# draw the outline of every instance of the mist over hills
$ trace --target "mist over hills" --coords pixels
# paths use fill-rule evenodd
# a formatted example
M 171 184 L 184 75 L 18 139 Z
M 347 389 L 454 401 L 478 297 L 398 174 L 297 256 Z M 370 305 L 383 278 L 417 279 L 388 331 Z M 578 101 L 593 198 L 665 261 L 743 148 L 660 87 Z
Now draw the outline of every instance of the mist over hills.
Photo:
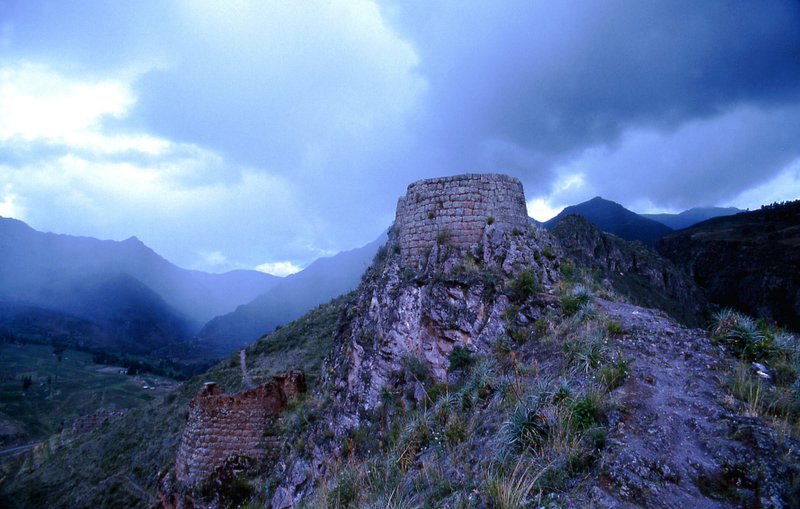
M 218 350 L 222 355 L 253 342 L 264 334 L 273 330 L 277 327 L 301 316 L 314 307 L 355 288 L 381 245 L 386 242 L 386 232 L 376 240 L 360 248 L 342 252 L 334 256 L 318 259 L 301 272 L 286 277 L 270 290 L 232 312 L 215 318 L 206 324 L 198 334 L 199 343 Z
M 264 292 L 281 280 L 277 277 L 257 271 L 239 270 L 221 274 L 213 274 L 179 268 L 160 256 L 134 236 L 122 242 L 38 232 L 19 220 L 0 218 L 0 299 L 22 301 L 45 306 L 61 306 L 61 289 L 68 288 L 86 278 L 123 273 L 135 278 L 158 294 L 165 302 L 184 316 L 195 329 L 213 317 L 226 312 Z
M 675 230 L 680 230 L 709 219 L 716 217 L 733 215 L 744 211 L 735 207 L 695 207 L 676 214 L 669 214 L 665 213 L 659 214 L 640 214 L 642 217 L 659 222 Z
M 221 274 L 212 274 L 179 268 L 161 257 L 134 236 L 122 242 L 40 232 L 15 219 L 0 218 L 0 298 L 11 322 L 2 324 L 14 331 L 39 331 L 33 337 L 47 342 L 52 339 L 44 324 L 54 324 L 54 313 L 59 316 L 58 323 L 81 323 L 84 319 L 92 323 L 91 327 L 77 327 L 69 338 L 70 343 L 131 353 L 144 354 L 169 344 L 185 342 L 208 320 L 254 298 L 279 282 L 280 278 L 256 271 L 239 270 Z
M 603 231 L 614 234 L 625 240 L 636 240 L 648 245 L 654 245 L 659 238 L 674 230 L 664 224 L 644 217 L 629 210 L 617 203 L 600 197 L 596 197 L 580 204 L 567 207 L 558 215 L 543 224 L 549 231 L 563 218 L 572 214 L 583 216 Z

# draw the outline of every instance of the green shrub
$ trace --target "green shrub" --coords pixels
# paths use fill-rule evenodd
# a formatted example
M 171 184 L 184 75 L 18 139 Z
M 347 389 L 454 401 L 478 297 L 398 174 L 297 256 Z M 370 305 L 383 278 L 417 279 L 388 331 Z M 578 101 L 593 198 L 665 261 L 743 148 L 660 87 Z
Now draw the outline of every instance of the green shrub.
M 608 333 L 615 336 L 623 334 L 623 329 L 622 325 L 618 322 L 611 320 L 606 325 L 606 329 Z
M 546 439 L 548 434 L 547 422 L 540 413 L 541 405 L 535 401 L 519 402 L 508 418 L 502 425 L 501 432 L 502 447 L 507 454 L 518 454 L 527 449 L 539 449 Z
M 611 365 L 603 367 L 599 372 L 598 375 L 599 380 L 605 385 L 608 390 L 612 390 L 622 385 L 629 374 L 630 368 L 630 360 L 624 358 L 619 354 Z
M 588 374 L 593 370 L 599 367 L 605 358 L 606 354 L 602 336 L 595 334 L 586 337 L 581 337 L 573 339 L 564 343 L 564 350 L 567 356 L 568 363 L 578 371 Z
M 571 422 L 573 427 L 578 430 L 586 430 L 594 427 L 598 424 L 603 412 L 603 404 L 602 399 L 598 393 L 591 391 L 573 402 L 570 408 L 571 414 Z
M 495 222 L 495 218 L 492 216 L 488 216 L 486 220 L 487 225 L 491 225 Z
M 750 361 L 762 361 L 774 355 L 777 350 L 773 334 L 768 331 L 765 323 L 760 323 L 748 316 L 737 313 L 729 309 L 724 309 L 715 315 L 715 324 L 712 331 L 716 338 L 728 346 L 734 355 Z
M 571 262 L 567 261 L 563 261 L 559 268 L 561 273 L 567 281 L 574 281 L 576 276 L 576 271 L 575 267 Z
M 476 359 L 474 355 L 466 348 L 460 345 L 456 345 L 451 351 L 448 357 L 449 364 L 448 371 L 451 372 L 458 370 L 467 370 L 475 363 Z
M 347 469 L 339 475 L 335 487 L 328 493 L 327 502 L 327 506 L 331 508 L 342 509 L 356 506 L 360 489 L 360 483 L 357 475 L 352 469 Z
M 550 327 L 550 321 L 546 318 L 542 317 L 535 320 L 534 325 L 534 330 L 538 338 L 546 335 Z
M 562 296 L 560 300 L 562 312 L 567 316 L 573 316 L 581 310 L 588 306 L 591 300 L 591 295 L 587 289 L 581 285 L 576 285 L 571 294 Z
M 515 344 L 521 345 L 525 343 L 530 339 L 531 335 L 530 330 L 524 327 L 519 328 L 513 327 L 507 327 L 506 331 L 508 335 Z
M 418 357 L 411 355 L 405 355 L 401 361 L 404 371 L 410 375 L 415 380 L 425 384 L 432 382 L 432 378 L 429 367 L 423 360 Z
M 545 246 L 541 251 L 542 255 L 546 257 L 548 259 L 552 261 L 556 258 L 556 254 L 555 253 L 550 246 Z
M 517 302 L 524 302 L 536 293 L 541 291 L 541 287 L 538 278 L 532 269 L 529 268 L 522 271 L 511 281 L 510 285 L 511 299 Z

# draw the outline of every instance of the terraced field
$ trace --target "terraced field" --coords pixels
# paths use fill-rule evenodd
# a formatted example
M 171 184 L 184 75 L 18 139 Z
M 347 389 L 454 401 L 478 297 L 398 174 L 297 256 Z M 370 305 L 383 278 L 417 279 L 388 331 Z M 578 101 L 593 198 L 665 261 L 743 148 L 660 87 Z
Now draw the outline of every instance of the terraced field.
M 158 394 L 176 387 L 176 383 L 167 379 L 151 375 L 127 376 L 123 368 L 94 364 L 91 354 L 73 350 L 64 350 L 59 361 L 51 346 L 10 344 L 0 344 L 0 449 L 37 440 L 70 427 L 75 418 L 101 410 L 118 410 L 131 408 L 152 399 Z M 25 389 L 23 381 L 30 376 L 30 383 Z

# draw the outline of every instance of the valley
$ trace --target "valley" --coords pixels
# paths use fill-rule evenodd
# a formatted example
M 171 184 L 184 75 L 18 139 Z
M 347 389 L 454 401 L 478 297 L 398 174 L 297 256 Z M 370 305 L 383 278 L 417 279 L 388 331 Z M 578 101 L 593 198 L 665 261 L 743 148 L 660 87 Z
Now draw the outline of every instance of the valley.
M 170 379 L 148 374 L 128 375 L 125 368 L 94 363 L 92 354 L 69 349 L 55 351 L 51 346 L 0 343 L 0 409 L 2 435 L 0 439 L 0 445 L 3 449 L 42 439 L 65 432 L 69 434 L 76 419 L 94 414 L 98 411 L 125 411 L 163 396 L 177 387 L 178 383 Z

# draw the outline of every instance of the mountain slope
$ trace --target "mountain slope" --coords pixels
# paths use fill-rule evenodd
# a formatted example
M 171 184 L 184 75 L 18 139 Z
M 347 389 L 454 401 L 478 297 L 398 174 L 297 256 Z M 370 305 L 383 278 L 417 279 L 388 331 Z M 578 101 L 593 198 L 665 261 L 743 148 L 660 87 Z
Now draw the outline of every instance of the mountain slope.
M 672 229 L 658 222 L 643 217 L 625 208 L 619 204 L 600 197 L 596 197 L 588 201 L 575 205 L 567 207 L 555 217 L 544 223 L 546 229 L 551 229 L 562 218 L 572 214 L 584 217 L 604 231 L 630 241 L 636 240 L 648 245 L 653 245 L 657 239 L 672 231 Z
M 204 382 L 213 381 L 229 391 L 241 390 L 243 386 L 237 353 L 213 367 L 206 373 L 193 378 L 165 397 L 132 410 L 121 419 L 111 422 L 96 432 L 78 437 L 67 446 L 40 456 L 41 462 L 36 468 L 22 469 L 14 461 L 0 462 L 0 507 L 96 508 L 101 507 L 153 507 L 158 478 L 174 459 L 185 420 L 186 407 Z M 274 375 L 292 369 L 302 369 L 312 390 L 316 386 L 323 357 L 329 352 L 339 316 L 348 306 L 350 297 L 345 296 L 319 306 L 301 318 L 262 338 L 246 348 L 250 373 L 256 384 L 268 380 Z
M 709 300 L 722 306 L 728 306 L 800 330 L 800 200 L 780 205 L 763 207 L 759 210 L 711 219 L 684 230 L 667 235 L 656 244 L 658 251 L 678 265 L 685 267 L 705 293 Z
M 566 275 L 574 266 L 594 271 L 611 284 L 614 291 L 624 296 L 637 305 L 662 309 L 682 323 L 694 326 L 704 325 L 708 306 L 703 294 L 690 277 L 667 259 L 661 257 L 651 247 L 627 241 L 601 231 L 584 217 L 571 215 L 560 219 L 550 231 L 565 251 L 565 256 L 573 265 L 562 264 L 562 272 Z
M 360 248 L 340 253 L 332 257 L 318 259 L 301 272 L 288 276 L 272 289 L 232 312 L 215 318 L 207 323 L 198 334 L 199 341 L 204 344 L 212 345 L 222 353 L 246 345 L 266 333 L 302 315 L 310 309 L 339 295 L 349 292 L 357 286 L 362 275 L 371 262 L 379 247 L 387 240 L 384 233 L 379 239 Z
M 733 215 L 744 211 L 734 207 L 695 207 L 676 214 L 640 214 L 641 216 L 661 223 L 675 230 L 680 230 L 709 219 L 716 217 Z
M 264 292 L 279 282 L 281 278 L 255 271 L 234 271 L 223 274 L 211 274 L 179 268 L 158 255 L 135 237 L 120 242 L 38 232 L 21 221 L 0 217 L 0 300 L 22 301 L 57 309 L 60 304 L 53 295 L 59 293 L 59 288 L 68 288 L 91 276 L 125 273 L 138 280 L 159 295 L 168 304 L 184 315 L 197 328 L 211 318 L 226 312 Z

